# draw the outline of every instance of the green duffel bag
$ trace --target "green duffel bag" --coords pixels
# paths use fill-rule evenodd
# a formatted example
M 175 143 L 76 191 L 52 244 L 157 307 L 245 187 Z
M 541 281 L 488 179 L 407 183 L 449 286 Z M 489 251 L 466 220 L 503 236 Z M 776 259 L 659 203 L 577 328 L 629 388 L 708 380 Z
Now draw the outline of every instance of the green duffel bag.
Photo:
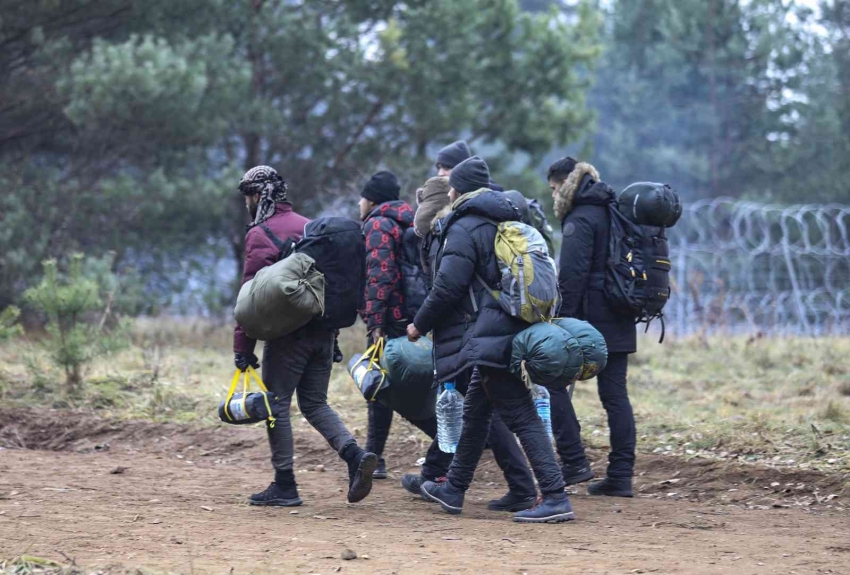
M 582 369 L 583 359 L 579 342 L 565 330 L 553 324 L 544 322 L 535 324 L 515 336 L 513 343 L 510 370 L 517 376 L 528 382 L 556 389 L 562 389 L 574 381 Z
M 253 279 L 245 283 L 240 290 L 234 312 L 235 319 L 249 337 L 265 341 L 282 337 L 291 333 L 306 325 L 315 317 L 324 314 L 324 275 L 316 269 L 315 262 L 311 257 L 301 253 L 294 253 L 286 258 L 259 271 Z
M 411 342 L 405 337 L 399 337 L 386 342 L 381 362 L 382 367 L 386 370 L 392 385 L 380 392 L 377 397 L 378 401 L 388 406 L 408 420 L 418 421 L 430 418 L 435 414 L 435 409 L 437 389 L 434 385 L 434 368 L 432 352 L 432 343 L 427 337 L 422 337 L 416 342 Z
M 566 331 L 578 341 L 582 352 L 583 364 L 579 374 L 577 380 L 582 381 L 596 377 L 600 371 L 606 367 L 608 355 L 607 343 L 601 333 L 588 322 L 572 318 L 555 318 L 553 323 Z

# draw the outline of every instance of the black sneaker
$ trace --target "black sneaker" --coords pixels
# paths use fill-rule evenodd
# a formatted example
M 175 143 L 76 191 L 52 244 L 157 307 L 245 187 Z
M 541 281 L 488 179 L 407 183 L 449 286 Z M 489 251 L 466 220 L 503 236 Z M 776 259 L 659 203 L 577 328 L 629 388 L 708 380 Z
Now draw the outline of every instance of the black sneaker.
M 427 481 L 432 481 L 433 483 L 440 484 L 446 482 L 446 478 L 442 477 L 430 480 L 419 474 L 405 474 L 402 479 L 402 487 L 411 494 L 418 496 L 427 501 L 432 502 L 432 501 L 424 496 L 421 491 L 421 486 Z
M 582 466 L 564 465 L 562 467 L 562 473 L 564 481 L 567 486 L 575 485 L 589 481 L 594 478 L 594 473 L 590 467 L 590 465 L 585 462 Z
M 359 502 L 369 495 L 371 491 L 373 482 L 373 475 L 378 463 L 378 458 L 376 454 L 360 450 L 360 454 L 348 463 L 349 471 L 349 483 L 348 502 L 353 503 Z
M 460 514 L 462 510 L 465 492 L 457 489 L 448 481 L 439 484 L 431 481 L 426 481 L 421 485 L 420 492 L 427 499 L 439 503 L 444 510 L 451 514 Z
M 379 458 L 377 466 L 373 474 L 373 479 L 386 479 L 388 476 L 385 460 L 383 458 Z
M 530 509 L 514 514 L 513 521 L 521 523 L 560 523 L 575 520 L 575 516 L 570 502 L 566 494 L 562 493 L 551 494 L 545 495 L 539 503 Z
M 299 506 L 303 503 L 297 493 L 297 488 L 293 486 L 284 488 L 273 481 L 267 489 L 259 493 L 250 496 L 249 501 L 250 505 L 263 506 L 280 506 L 284 507 Z
M 604 479 L 591 483 L 588 487 L 588 494 L 595 496 L 605 496 L 630 498 L 634 497 L 631 478 L 617 478 L 605 477 Z
M 510 491 L 499 499 L 490 501 L 487 506 L 489 510 L 500 512 L 518 512 L 532 508 L 535 504 L 537 499 L 536 494 L 528 496 L 524 495 L 517 495 Z

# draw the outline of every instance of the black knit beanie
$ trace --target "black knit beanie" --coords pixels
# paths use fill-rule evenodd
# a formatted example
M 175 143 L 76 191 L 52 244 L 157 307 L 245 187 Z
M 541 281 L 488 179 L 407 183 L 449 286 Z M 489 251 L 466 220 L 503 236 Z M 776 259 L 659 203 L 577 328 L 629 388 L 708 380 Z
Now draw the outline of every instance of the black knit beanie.
M 443 148 L 438 152 L 436 164 L 440 165 L 448 169 L 452 169 L 465 160 L 471 157 L 470 149 L 465 141 L 459 140 Z
M 453 168 L 449 180 L 449 184 L 453 188 L 460 194 L 470 193 L 482 188 L 489 188 L 490 180 L 489 169 L 485 161 L 477 156 L 474 156 L 465 160 Z
M 377 204 L 382 204 L 391 201 L 399 200 L 400 186 L 397 178 L 392 172 L 386 171 L 380 171 L 373 175 L 365 185 L 361 192 L 361 196 Z

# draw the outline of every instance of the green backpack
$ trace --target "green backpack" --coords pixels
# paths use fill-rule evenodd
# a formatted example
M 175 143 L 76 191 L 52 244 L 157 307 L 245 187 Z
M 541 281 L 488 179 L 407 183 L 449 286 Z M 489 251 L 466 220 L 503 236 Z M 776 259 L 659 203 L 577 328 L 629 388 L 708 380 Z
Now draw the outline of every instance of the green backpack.
M 532 226 L 517 221 L 499 222 L 487 221 L 497 227 L 495 242 L 495 253 L 501 273 L 500 289 L 494 291 L 480 275 L 476 275 L 478 282 L 496 299 L 507 314 L 525 321 L 530 324 L 551 320 L 559 311 L 560 297 L 556 267 L 554 261 L 549 257 L 546 243 L 542 235 Z M 472 300 L 474 308 L 477 314 L 478 306 L 473 295 Z

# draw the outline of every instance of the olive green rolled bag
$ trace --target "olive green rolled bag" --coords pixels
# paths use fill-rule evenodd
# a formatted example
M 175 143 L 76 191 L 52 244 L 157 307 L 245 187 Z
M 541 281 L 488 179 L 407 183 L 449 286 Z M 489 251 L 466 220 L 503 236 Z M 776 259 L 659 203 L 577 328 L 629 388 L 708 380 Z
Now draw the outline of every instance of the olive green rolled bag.
M 313 318 L 324 314 L 325 304 L 325 276 L 317 269 L 314 259 L 304 253 L 295 253 L 271 266 L 261 269 L 252 280 L 245 283 L 240 290 L 234 312 L 235 319 L 250 338 L 266 341 L 285 336 L 308 324 Z

